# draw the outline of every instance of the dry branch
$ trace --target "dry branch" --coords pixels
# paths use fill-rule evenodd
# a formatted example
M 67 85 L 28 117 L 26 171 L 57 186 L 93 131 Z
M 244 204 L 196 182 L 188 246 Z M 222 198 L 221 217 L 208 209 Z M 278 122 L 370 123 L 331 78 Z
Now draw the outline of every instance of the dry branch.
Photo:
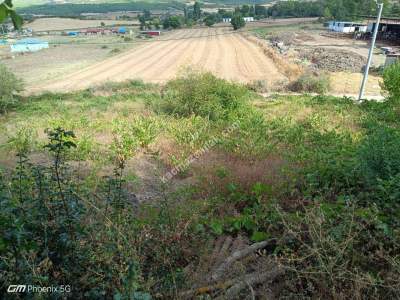
M 211 277 L 213 281 L 217 281 L 226 273 L 228 269 L 232 264 L 234 262 L 244 257 L 245 257 L 259 249 L 263 248 L 272 240 L 268 240 L 268 241 L 259 242 L 241 250 L 235 252 L 224 261 L 216 270 L 212 275 Z
M 238 295 L 248 284 L 251 288 L 251 286 L 275 279 L 277 277 L 283 274 L 284 270 L 283 269 L 276 266 L 273 269 L 267 272 L 262 273 L 258 273 L 258 272 L 247 275 L 240 281 L 235 284 L 226 291 L 224 298 L 227 299 L 232 299 Z

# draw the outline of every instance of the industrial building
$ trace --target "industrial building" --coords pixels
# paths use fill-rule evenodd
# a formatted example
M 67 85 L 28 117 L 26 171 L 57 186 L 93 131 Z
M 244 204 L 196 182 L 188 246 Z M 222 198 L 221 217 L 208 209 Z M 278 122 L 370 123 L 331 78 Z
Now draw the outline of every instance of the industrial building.
M 377 38 L 380 40 L 388 40 L 395 41 L 400 43 L 400 18 L 382 18 L 378 29 L 378 34 Z M 376 24 L 376 20 L 372 19 L 370 19 L 370 21 L 368 25 L 368 29 L 367 31 L 371 33 L 374 31 Z

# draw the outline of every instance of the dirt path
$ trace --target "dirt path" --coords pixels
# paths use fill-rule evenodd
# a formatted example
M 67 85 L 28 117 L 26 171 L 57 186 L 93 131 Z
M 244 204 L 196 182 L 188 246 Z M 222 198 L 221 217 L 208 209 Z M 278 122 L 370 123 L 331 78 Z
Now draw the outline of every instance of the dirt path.
M 255 80 L 263 80 L 270 84 L 285 78 L 272 61 L 264 54 L 260 48 L 229 29 L 223 28 L 201 28 L 199 29 L 188 29 L 175 31 L 151 42 L 147 42 L 127 52 L 68 75 L 56 81 L 48 82 L 30 89 L 30 91 L 67 91 L 76 90 L 103 83 L 107 81 L 123 81 L 129 79 L 140 79 L 150 82 L 164 82 L 174 77 L 184 66 L 193 66 L 197 68 L 210 71 L 223 78 L 243 82 L 249 82 Z

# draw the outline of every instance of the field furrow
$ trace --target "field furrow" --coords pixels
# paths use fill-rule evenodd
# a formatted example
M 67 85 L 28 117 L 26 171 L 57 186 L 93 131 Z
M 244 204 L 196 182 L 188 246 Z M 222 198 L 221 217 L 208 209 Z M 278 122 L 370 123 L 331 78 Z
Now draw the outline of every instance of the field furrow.
M 260 48 L 237 33 L 225 28 L 202 28 L 200 29 L 187 29 L 174 31 L 152 41 L 141 44 L 125 53 L 113 57 L 66 76 L 56 81 L 44 83 L 34 90 L 64 91 L 80 89 L 110 81 L 122 81 L 130 79 L 140 79 L 150 82 L 164 82 L 175 77 L 178 72 L 186 66 L 192 66 L 196 68 L 209 71 L 222 78 L 244 82 L 248 82 L 256 80 L 266 80 L 269 84 L 284 78 L 271 59 L 266 56 Z

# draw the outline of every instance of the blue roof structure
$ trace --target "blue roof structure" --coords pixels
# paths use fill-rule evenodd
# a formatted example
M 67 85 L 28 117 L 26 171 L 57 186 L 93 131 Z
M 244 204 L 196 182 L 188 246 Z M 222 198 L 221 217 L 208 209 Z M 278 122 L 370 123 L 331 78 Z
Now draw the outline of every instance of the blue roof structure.
M 126 28 L 125 27 L 121 27 L 118 29 L 118 33 L 126 33 Z
M 0 39 L 0 45 L 6 45 L 7 43 L 7 41 L 3 39 Z
M 38 39 L 31 38 L 27 38 L 25 39 L 21 39 L 10 45 L 11 51 L 11 52 L 15 52 L 19 53 L 24 52 L 35 52 L 40 50 L 49 48 L 49 44 L 47 41 L 43 41 Z
M 17 45 L 26 44 L 49 44 L 47 43 L 49 42 L 45 41 L 39 39 L 31 38 L 28 38 L 19 40 L 17 42 L 13 43 Z

